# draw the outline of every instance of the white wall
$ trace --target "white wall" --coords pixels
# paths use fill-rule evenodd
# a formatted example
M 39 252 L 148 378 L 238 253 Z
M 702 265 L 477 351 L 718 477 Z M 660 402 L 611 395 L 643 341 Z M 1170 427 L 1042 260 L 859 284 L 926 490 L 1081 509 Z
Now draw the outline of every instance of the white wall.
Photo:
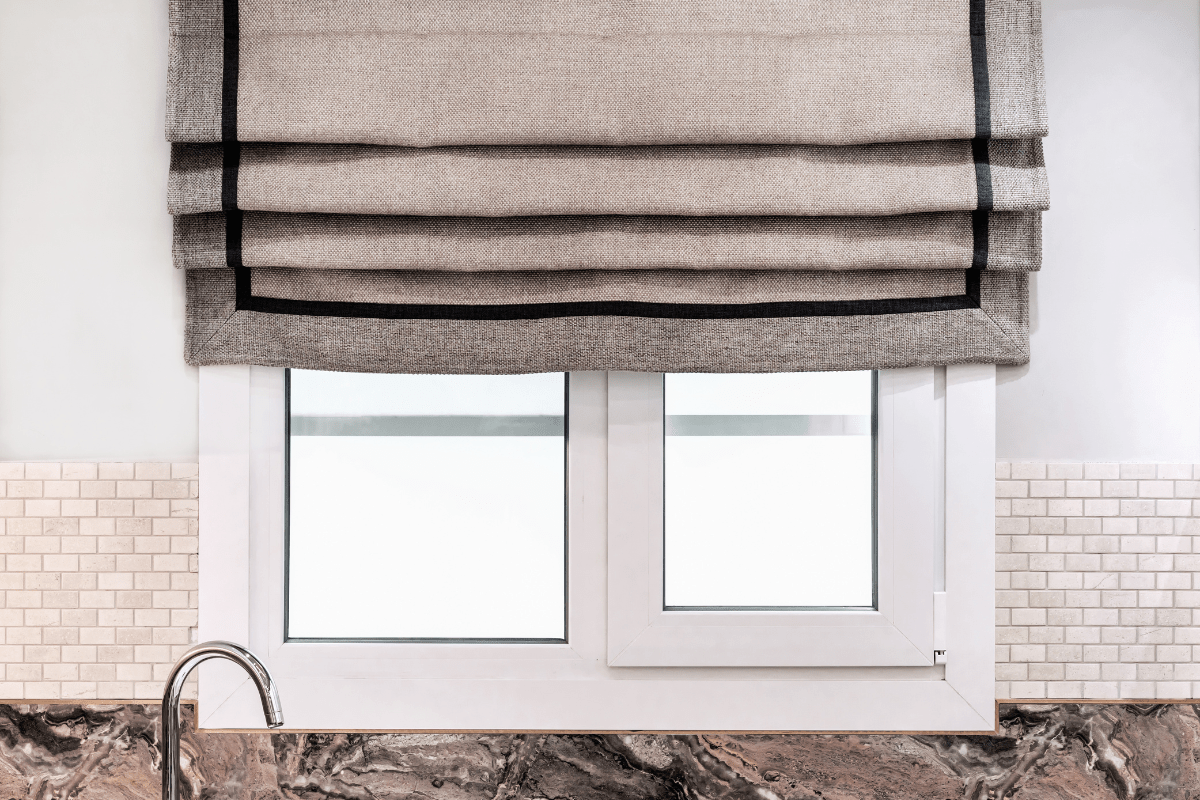
M 1027 367 L 1001 370 L 998 397 L 998 456 L 1002 459 L 1200 461 L 1200 36 L 1200 8 L 1195 0 L 1045 0 L 1043 4 L 1051 134 L 1046 146 L 1053 209 L 1045 217 L 1044 268 L 1036 280 L 1032 363 Z
M 182 360 L 183 293 L 181 276 L 169 264 L 170 225 L 164 200 L 168 153 L 162 134 L 166 49 L 166 0 L 0 0 L 0 459 L 191 460 L 196 454 L 196 378 Z M 1006 459 L 1200 461 L 1200 17 L 1196 0 L 1044 0 L 1052 136 L 1046 145 L 1054 208 L 1046 217 L 1045 269 L 1036 279 L 1032 365 L 1000 372 L 998 456 Z
M 170 259 L 170 219 L 164 207 L 169 151 L 163 133 L 167 30 L 166 0 L 0 0 L 0 459 L 195 460 L 197 452 L 196 374 L 183 363 L 183 284 Z

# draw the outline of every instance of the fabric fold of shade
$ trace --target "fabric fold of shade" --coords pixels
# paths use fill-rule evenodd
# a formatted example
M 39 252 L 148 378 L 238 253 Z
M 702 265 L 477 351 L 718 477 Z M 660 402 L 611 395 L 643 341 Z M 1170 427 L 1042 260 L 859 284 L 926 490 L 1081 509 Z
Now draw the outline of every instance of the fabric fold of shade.
M 241 144 L 237 148 L 236 208 L 249 211 L 446 216 L 621 215 L 742 215 L 865 216 L 975 210 L 979 205 L 976 159 L 970 140 L 834 147 L 808 146 L 543 147 L 455 147 L 425 148 L 349 145 Z M 1029 140 L 993 140 L 986 146 L 994 211 L 1043 211 L 1050 203 L 1041 140 Z M 172 215 L 222 211 L 223 146 L 175 144 L 173 148 L 167 201 Z
M 1039 9 L 1036 0 L 979 0 L 921 0 L 822 1 L 614 0 L 582 4 L 496 0 L 346 0 L 299 4 L 293 0 L 240 0 L 232 17 L 221 0 L 176 0 L 171 21 L 167 115 L 168 139 L 179 142 L 250 141 L 413 145 L 495 145 L 853 144 L 974 138 L 1037 138 L 1047 134 Z M 232 65 L 222 46 L 227 38 L 239 44 Z M 986 97 L 980 97 L 980 75 L 987 76 Z
M 236 247 L 242 266 L 350 270 L 428 270 L 456 272 L 586 270 L 728 269 L 777 270 L 935 270 L 984 268 L 1033 272 L 1041 267 L 1041 218 L 1037 213 L 994 212 L 987 215 L 987 246 L 978 254 L 974 216 L 969 212 L 877 217 L 709 217 L 623 216 L 551 217 L 415 217 L 244 212 Z M 175 216 L 173 252 L 177 268 L 227 268 L 231 242 L 224 213 Z
M 582 306 L 571 316 L 521 317 L 528 309 L 437 305 L 397 307 L 391 316 L 378 309 L 324 308 L 316 303 L 255 295 L 249 278 L 227 270 L 197 270 L 186 273 L 189 311 L 186 340 L 188 362 L 196 365 L 249 363 L 270 366 L 377 372 L 450 373 L 500 373 L 572 370 L 611 370 L 705 372 L 766 372 L 895 368 L 977 362 L 1016 364 L 1028 361 L 1028 294 L 1025 274 L 985 271 L 979 276 L 977 296 L 961 295 L 959 307 L 913 313 L 893 303 L 849 298 L 838 308 L 812 308 L 806 316 L 785 309 L 712 307 L 708 317 L 668 315 L 671 310 L 630 303 L 621 310 Z M 952 298 L 919 298 L 910 304 L 950 306 Z M 822 312 L 843 311 L 834 317 Z
M 1029 360 L 1029 277 L 1041 268 L 1041 212 L 1050 207 L 1041 137 L 1047 134 L 1039 0 L 605 0 L 583 3 L 534 0 L 171 0 L 166 138 L 173 143 L 167 205 L 175 218 L 173 257 L 187 284 L 186 360 L 193 364 L 254 364 L 354 371 L 490 373 L 583 370 L 752 372 L 890 368 L 975 362 L 1018 364 Z

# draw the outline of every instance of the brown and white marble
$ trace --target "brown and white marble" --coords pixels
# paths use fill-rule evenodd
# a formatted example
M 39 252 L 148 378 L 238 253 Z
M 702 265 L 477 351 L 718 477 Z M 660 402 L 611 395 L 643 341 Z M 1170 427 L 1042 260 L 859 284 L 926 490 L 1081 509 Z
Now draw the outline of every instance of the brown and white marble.
M 1017 798 L 1021 800 L 1197 800 L 1200 796 L 1200 707 L 1191 705 L 1058 705 L 1002 705 L 1000 733 L 996 736 L 858 735 L 365 734 L 359 733 L 285 734 L 187 733 L 183 746 L 187 798 L 381 800 L 385 798 L 611 800 L 626 798 L 662 800 L 970 800 Z M 18 798 L 95 800 L 155 798 L 160 794 L 157 705 L 0 705 L 0 800 Z

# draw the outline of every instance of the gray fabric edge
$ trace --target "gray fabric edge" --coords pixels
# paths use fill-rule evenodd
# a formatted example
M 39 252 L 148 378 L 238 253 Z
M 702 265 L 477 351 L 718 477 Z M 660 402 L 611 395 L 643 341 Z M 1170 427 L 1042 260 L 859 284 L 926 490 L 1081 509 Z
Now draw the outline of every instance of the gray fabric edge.
M 223 17 L 224 7 L 224 0 L 168 0 L 168 18 L 170 34 L 184 36 L 204 36 L 222 38 L 224 25 Z
M 986 0 L 986 15 L 989 83 L 991 114 L 991 136 L 997 139 L 1041 138 L 1048 135 L 1048 116 L 1046 104 L 1042 29 L 1040 0 Z
M 1039 212 L 991 212 L 989 216 L 989 243 L 987 267 L 994 270 L 1035 271 L 1041 268 L 1041 221 Z M 224 214 L 218 212 L 174 216 L 173 222 L 173 264 L 178 269 L 215 269 L 227 267 Z M 929 269 L 960 269 L 967 264 L 935 264 Z M 271 212 L 246 212 L 248 218 L 250 214 Z
M 505 374 L 581 370 L 627 370 L 649 372 L 765 372 L 851 370 L 972 363 L 1023 364 L 1029 361 L 1028 276 L 1021 273 L 983 273 L 981 309 L 917 314 L 824 318 L 737 320 L 670 320 L 623 317 L 579 317 L 514 321 L 381 320 L 286 316 L 235 310 L 233 277 L 229 271 L 188 272 L 185 359 L 191 365 L 243 364 L 341 371 L 439 374 Z
M 175 268 L 188 270 L 224 268 L 228 266 L 226 251 L 225 218 L 222 212 L 177 216 L 173 217 L 172 254 Z
M 995 212 L 989 215 L 987 269 L 1001 271 L 1034 272 L 1040 270 L 1042 265 L 1042 217 L 1040 213 L 1012 212 Z
M 989 321 L 994 328 L 992 335 L 997 349 L 1003 350 L 1012 360 L 996 360 L 996 364 L 1017 365 L 1029 363 L 1030 357 L 1030 273 L 985 271 L 981 277 L 981 307 L 978 313 Z
M 165 134 L 169 142 L 217 142 L 221 141 L 222 99 L 223 39 L 209 36 L 171 35 L 169 44 Z
M 169 41 L 165 132 L 167 140 L 173 142 L 219 142 L 221 138 L 221 121 L 224 24 L 223 20 L 224 0 L 170 0 L 168 5 Z
M 1044 211 L 1050 209 L 1050 193 L 1044 158 L 1043 143 L 1041 139 L 1011 139 L 1007 140 L 990 140 L 988 148 L 993 195 L 993 208 L 998 211 Z
M 222 211 L 221 193 L 222 189 L 223 154 L 221 145 L 173 143 L 171 147 L 171 160 L 168 178 L 167 199 L 168 212 L 174 215 L 183 215 Z

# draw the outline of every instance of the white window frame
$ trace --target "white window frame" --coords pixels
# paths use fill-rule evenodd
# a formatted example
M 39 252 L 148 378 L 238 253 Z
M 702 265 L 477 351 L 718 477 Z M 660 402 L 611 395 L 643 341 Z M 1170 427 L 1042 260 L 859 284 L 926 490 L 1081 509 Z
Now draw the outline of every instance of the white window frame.
M 938 485 L 941 475 L 936 432 L 939 420 L 934 367 L 884 371 L 879 374 L 877 414 L 877 609 L 871 610 L 803 611 L 668 611 L 663 609 L 663 379 L 659 374 L 621 372 L 609 374 L 608 664 L 615 666 L 722 666 L 759 667 L 934 666 L 935 563 L 941 531 L 937 510 Z
M 885 731 L 994 731 L 994 366 L 950 366 L 927 400 L 926 419 L 934 419 L 934 454 L 945 454 L 926 493 L 944 524 L 944 542 L 935 536 L 934 550 L 944 550 L 945 576 L 932 569 L 945 624 L 936 630 L 930 612 L 909 641 L 920 656 L 907 666 L 853 665 L 767 666 L 759 653 L 756 666 L 611 666 L 613 648 L 608 634 L 610 531 L 627 530 L 618 515 L 632 506 L 611 507 L 609 493 L 637 489 L 609 479 L 609 460 L 618 453 L 622 408 L 610 408 L 610 387 L 628 379 L 620 373 L 572 373 L 569 417 L 569 617 L 567 644 L 284 643 L 282 617 L 283 465 L 283 372 L 274 368 L 230 366 L 200 368 L 200 639 L 229 639 L 247 645 L 263 659 L 280 685 L 289 730 Z M 206 661 L 200 686 L 198 722 L 205 730 L 261 729 L 261 708 L 252 685 L 237 669 Z M 803 625 L 806 647 L 826 635 L 821 624 Z M 644 596 L 628 606 L 649 615 L 651 606 Z M 945 663 L 931 663 L 934 648 L 948 651 Z M 651 522 L 639 528 L 643 542 L 653 541 Z M 901 631 L 894 607 L 885 625 Z M 666 629 L 650 624 L 638 636 Z

